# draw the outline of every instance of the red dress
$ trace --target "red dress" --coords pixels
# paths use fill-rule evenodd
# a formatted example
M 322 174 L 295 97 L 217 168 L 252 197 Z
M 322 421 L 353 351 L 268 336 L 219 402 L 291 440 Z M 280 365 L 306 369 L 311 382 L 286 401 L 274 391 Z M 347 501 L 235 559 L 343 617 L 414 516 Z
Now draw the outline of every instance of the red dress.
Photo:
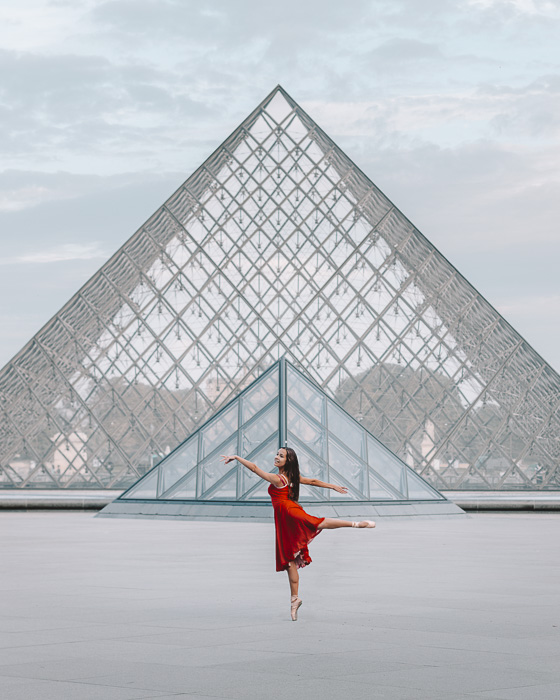
M 276 537 L 276 571 L 288 570 L 288 562 L 295 560 L 298 568 L 306 566 L 312 561 L 308 551 L 308 545 L 320 531 L 318 527 L 325 518 L 318 518 L 306 513 L 299 503 L 289 499 L 289 489 L 286 477 L 279 475 L 285 485 L 279 488 L 271 484 L 268 489 L 274 510 Z

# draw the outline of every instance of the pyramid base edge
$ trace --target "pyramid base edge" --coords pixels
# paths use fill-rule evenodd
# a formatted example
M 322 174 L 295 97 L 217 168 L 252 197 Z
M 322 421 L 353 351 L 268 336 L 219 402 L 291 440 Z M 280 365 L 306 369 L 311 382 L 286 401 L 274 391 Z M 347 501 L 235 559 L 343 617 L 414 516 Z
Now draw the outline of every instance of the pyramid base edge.
M 273 522 L 273 508 L 268 504 L 234 503 L 227 504 L 206 502 L 180 503 L 117 500 L 109 504 L 98 513 L 95 517 L 118 518 L 152 518 L 189 520 L 228 521 Z M 354 520 L 386 518 L 430 517 L 449 517 L 466 516 L 465 512 L 457 505 L 446 500 L 432 502 L 382 503 L 301 503 L 305 510 L 316 517 L 325 517 Z

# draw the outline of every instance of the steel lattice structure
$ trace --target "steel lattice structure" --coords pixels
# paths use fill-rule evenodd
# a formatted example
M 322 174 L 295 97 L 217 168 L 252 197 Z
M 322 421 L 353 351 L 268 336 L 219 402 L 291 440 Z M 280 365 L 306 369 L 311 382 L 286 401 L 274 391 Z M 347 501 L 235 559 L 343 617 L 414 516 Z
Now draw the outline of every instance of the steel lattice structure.
M 127 487 L 135 481 L 235 394 L 283 355 L 305 372 L 371 432 L 437 488 L 558 488 L 560 480 L 560 377 L 373 184 L 289 96 L 278 86 L 208 159 L 0 372 L 0 485 L 7 487 Z

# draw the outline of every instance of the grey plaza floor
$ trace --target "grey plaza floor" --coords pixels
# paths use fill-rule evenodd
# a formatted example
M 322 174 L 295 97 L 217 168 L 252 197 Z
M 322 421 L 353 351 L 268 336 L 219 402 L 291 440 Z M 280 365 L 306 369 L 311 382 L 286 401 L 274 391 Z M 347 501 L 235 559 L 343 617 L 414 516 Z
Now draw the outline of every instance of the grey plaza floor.
M 95 519 L 91 513 L 59 512 L 1 512 L 0 517 L 0 697 L 4 700 L 122 700 L 143 698 L 356 699 L 364 698 L 452 700 L 481 698 L 511 700 L 558 700 L 560 696 L 560 514 L 479 514 L 451 519 L 380 521 L 376 530 L 341 530 L 321 533 L 310 547 L 314 563 L 302 572 L 300 621 L 289 620 L 289 593 L 286 574 L 275 572 L 272 524 Z

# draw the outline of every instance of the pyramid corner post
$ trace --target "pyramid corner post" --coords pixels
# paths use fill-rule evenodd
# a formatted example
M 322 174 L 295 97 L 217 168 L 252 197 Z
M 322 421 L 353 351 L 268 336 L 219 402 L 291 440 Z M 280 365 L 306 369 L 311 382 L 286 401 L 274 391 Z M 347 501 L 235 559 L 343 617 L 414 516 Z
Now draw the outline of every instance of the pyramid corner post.
M 287 447 L 287 368 L 287 363 L 285 355 L 280 358 L 278 365 L 279 373 L 279 447 Z

